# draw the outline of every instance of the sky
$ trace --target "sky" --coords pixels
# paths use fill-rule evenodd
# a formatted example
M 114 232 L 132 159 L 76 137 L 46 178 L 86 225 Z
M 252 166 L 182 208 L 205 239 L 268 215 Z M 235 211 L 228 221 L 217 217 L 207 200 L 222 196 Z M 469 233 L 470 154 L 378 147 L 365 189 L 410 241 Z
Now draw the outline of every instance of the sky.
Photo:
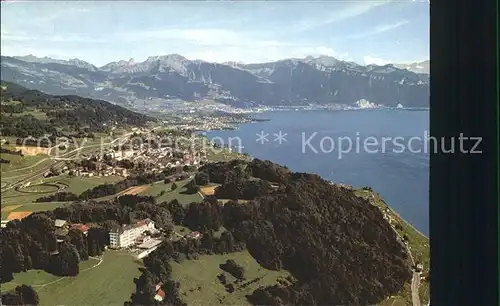
M 62 59 L 77 58 L 101 66 L 112 61 L 127 60 L 144 61 L 147 57 L 177 53 L 193 60 L 198 59 L 214 62 L 225 62 L 230 61 L 246 63 L 266 62 L 289 58 L 326 55 L 363 64 L 408 63 L 427 60 L 429 56 L 429 5 L 426 0 L 382 1 L 373 0 L 353 1 L 179 1 L 73 1 L 33 2 L 9 1 L 1 3 L 1 54 L 8 56 L 36 55 Z

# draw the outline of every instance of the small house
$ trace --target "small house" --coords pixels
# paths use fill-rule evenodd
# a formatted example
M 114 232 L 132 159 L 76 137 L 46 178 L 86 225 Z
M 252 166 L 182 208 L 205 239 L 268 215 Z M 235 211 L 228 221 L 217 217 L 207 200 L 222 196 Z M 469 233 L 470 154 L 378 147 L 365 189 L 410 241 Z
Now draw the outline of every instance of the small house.
M 186 238 L 191 239 L 200 239 L 202 236 L 200 232 L 196 231 L 195 231 L 193 232 L 192 232 L 186 235 Z
M 64 227 L 67 223 L 67 221 L 65 220 L 60 219 L 56 219 L 54 222 L 55 227 L 60 228 Z
M 64 238 L 68 235 L 69 231 L 68 229 L 64 228 L 57 228 L 55 231 L 56 238 L 59 240 L 64 240 Z
M 79 230 L 84 234 L 87 234 L 89 229 L 90 228 L 86 225 L 82 224 L 73 224 L 71 227 L 72 229 L 75 228 Z
M 162 283 L 158 283 L 155 288 L 155 294 L 154 299 L 159 302 L 163 301 L 165 297 L 166 294 L 165 293 L 161 288 L 161 286 L 164 284 Z
M 423 269 L 423 264 L 419 263 L 416 265 L 416 272 L 421 272 Z

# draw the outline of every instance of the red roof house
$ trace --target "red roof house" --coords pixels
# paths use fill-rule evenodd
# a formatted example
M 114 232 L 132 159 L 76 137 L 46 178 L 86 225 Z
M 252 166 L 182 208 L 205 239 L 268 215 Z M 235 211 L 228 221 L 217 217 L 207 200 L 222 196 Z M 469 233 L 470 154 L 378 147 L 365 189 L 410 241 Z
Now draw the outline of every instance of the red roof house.
M 90 228 L 86 225 L 82 224 L 74 224 L 70 227 L 73 228 L 75 228 L 79 230 L 84 233 L 87 233 L 89 229 Z

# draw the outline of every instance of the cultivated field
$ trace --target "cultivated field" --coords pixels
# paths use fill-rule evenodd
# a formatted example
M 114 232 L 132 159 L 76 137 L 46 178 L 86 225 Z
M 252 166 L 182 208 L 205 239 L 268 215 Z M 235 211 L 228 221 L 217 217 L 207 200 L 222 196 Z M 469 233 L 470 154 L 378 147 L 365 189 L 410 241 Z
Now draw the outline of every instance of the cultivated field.
M 146 190 L 141 193 L 143 195 L 147 195 L 156 197 L 157 203 L 168 202 L 176 198 L 182 205 L 187 205 L 193 202 L 201 202 L 202 198 L 199 193 L 191 194 L 186 193 L 186 188 L 185 186 L 191 179 L 180 181 L 176 181 L 177 189 L 171 190 L 172 183 L 165 184 L 162 182 L 158 182 L 150 185 L 150 188 Z M 166 191 L 163 195 L 159 195 L 162 191 Z
M 229 161 L 235 159 L 241 159 L 245 160 L 249 159 L 248 157 L 244 155 L 237 152 L 234 152 L 230 150 L 225 148 L 223 149 L 214 149 L 208 148 L 207 151 L 207 159 L 212 162 L 225 161 Z
M 200 188 L 200 192 L 205 196 L 213 195 L 215 193 L 215 189 L 219 186 L 218 184 L 214 184 L 210 186 L 205 186 Z
M 149 186 L 147 185 L 143 185 L 141 186 L 137 186 L 131 187 L 127 189 L 121 193 L 119 194 L 122 195 L 135 195 L 139 193 L 143 192 L 149 188 Z
M 57 182 L 68 185 L 68 187 L 63 191 L 74 193 L 78 195 L 87 190 L 95 187 L 102 184 L 110 183 L 115 183 L 124 179 L 124 177 L 118 176 L 104 176 L 82 177 L 77 177 L 66 175 L 62 175 L 47 181 L 48 182 L 52 181 Z
M 40 211 L 51 210 L 69 203 L 64 202 L 32 203 L 37 199 L 54 193 L 58 190 L 56 187 L 44 185 L 37 185 L 42 181 L 44 183 L 57 185 L 61 191 L 76 193 L 78 195 L 85 191 L 101 184 L 117 182 L 125 178 L 119 176 L 97 177 L 76 177 L 63 174 L 59 176 L 40 180 L 27 187 L 20 188 L 19 191 L 12 189 L 2 193 L 2 219 L 8 218 L 7 217 L 6 211 Z M 12 206 L 14 208 L 8 208 Z
M 189 305 L 250 305 L 246 300 L 245 295 L 250 294 L 257 288 L 261 286 L 276 284 L 278 277 L 284 278 L 290 274 L 286 271 L 273 271 L 262 268 L 252 257 L 246 250 L 242 252 L 222 255 L 203 255 L 197 260 L 185 260 L 180 264 L 175 262 L 171 262 L 172 270 L 172 278 L 180 282 L 180 290 L 181 298 Z M 245 278 L 242 282 L 236 283 L 234 278 L 229 274 L 220 269 L 219 265 L 223 263 L 228 259 L 232 259 L 245 269 Z M 229 283 L 233 283 L 235 290 L 233 293 L 228 293 L 223 285 L 218 280 L 216 276 L 224 272 Z M 263 278 L 250 285 L 245 288 L 240 288 L 241 285 L 261 277 Z
M 50 150 L 50 148 L 37 147 L 31 146 L 16 146 L 15 149 L 17 151 L 21 150 L 23 155 L 28 156 L 44 155 L 48 155 Z
M 7 219 L 9 213 L 14 212 L 20 212 L 25 211 L 32 212 L 47 211 L 54 210 L 55 208 L 64 206 L 70 204 L 67 202 L 46 202 L 42 203 L 34 203 L 19 205 L 14 205 L 15 209 L 4 211 L 6 210 L 2 210 L 1 215 L 2 220 Z M 6 206 L 5 209 L 12 207 L 10 206 Z
M 9 221 L 17 219 L 22 219 L 25 217 L 29 216 L 32 212 L 28 211 L 13 211 L 8 214 L 7 218 Z

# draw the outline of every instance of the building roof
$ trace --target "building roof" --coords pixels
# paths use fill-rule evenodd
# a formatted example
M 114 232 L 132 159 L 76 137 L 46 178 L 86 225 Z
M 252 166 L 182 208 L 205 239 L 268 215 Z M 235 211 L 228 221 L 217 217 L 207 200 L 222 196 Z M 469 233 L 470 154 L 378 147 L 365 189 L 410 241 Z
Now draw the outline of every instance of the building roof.
M 60 227 L 64 226 L 67 222 L 66 220 L 56 219 L 55 221 L 55 225 L 56 227 Z
M 150 240 L 144 241 L 144 242 L 137 246 L 137 248 L 145 249 L 149 249 L 154 247 L 158 245 L 163 241 L 160 240 L 151 238 Z
M 89 229 L 89 227 L 87 225 L 83 224 L 74 224 L 70 227 L 73 228 L 74 228 L 78 229 L 83 232 L 87 232 Z
M 136 221 L 135 225 L 134 223 L 133 226 L 134 227 L 139 227 L 141 226 L 150 224 L 153 221 L 148 218 L 145 219 Z
M 201 233 L 197 231 L 193 231 L 195 232 L 192 232 L 188 234 L 186 234 L 186 237 L 189 238 L 201 238 Z
M 140 227 L 144 225 L 147 225 L 154 222 L 151 219 L 147 218 L 148 219 L 139 220 L 134 223 L 127 225 L 118 226 L 111 229 L 111 232 L 118 233 L 122 233 L 125 231 L 135 228 Z
M 156 293 L 154 297 L 155 300 L 160 302 L 164 300 L 165 296 L 165 292 L 161 289 L 159 289 Z
M 70 232 L 67 229 L 63 228 L 57 228 L 55 231 L 56 236 L 65 236 Z

